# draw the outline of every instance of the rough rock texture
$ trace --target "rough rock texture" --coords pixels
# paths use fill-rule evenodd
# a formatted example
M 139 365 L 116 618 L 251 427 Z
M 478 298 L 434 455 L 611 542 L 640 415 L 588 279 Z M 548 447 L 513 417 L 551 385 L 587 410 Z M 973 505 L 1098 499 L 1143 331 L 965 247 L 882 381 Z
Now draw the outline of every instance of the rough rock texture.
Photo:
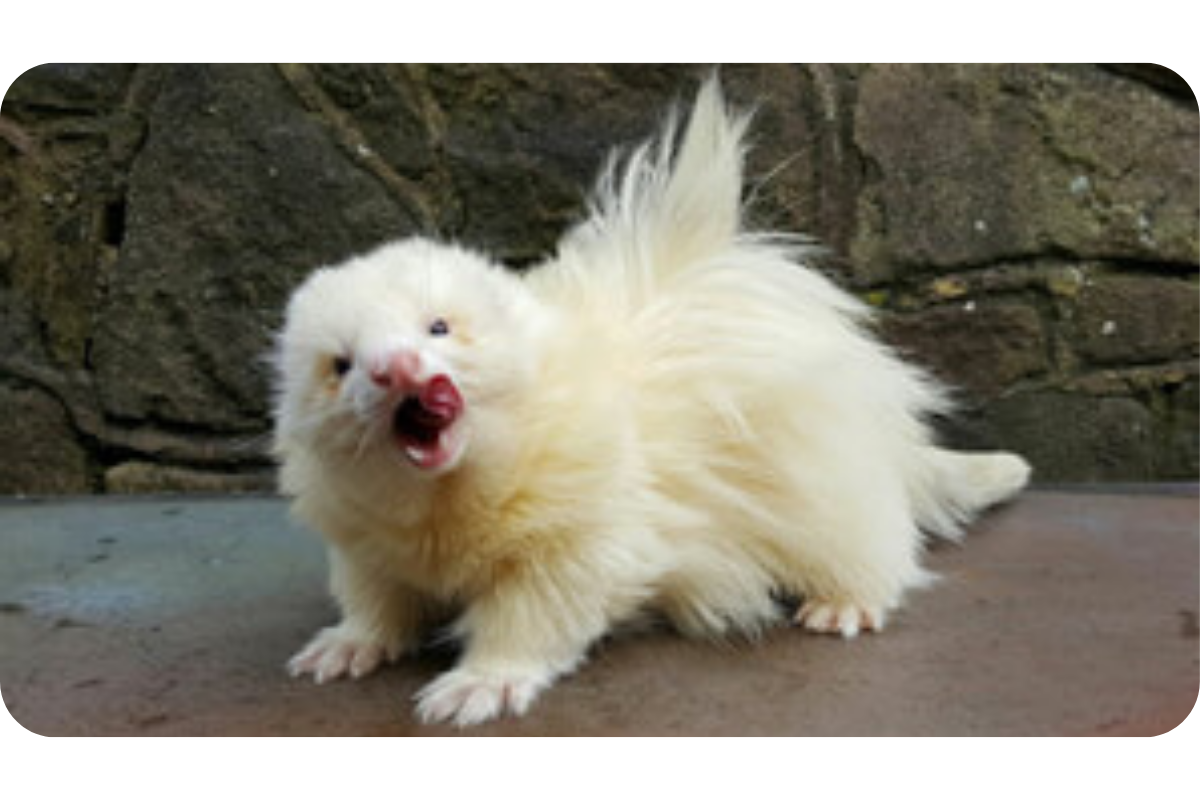
M 486 248 L 519 269 L 539 260 L 580 211 L 583 194 L 610 145 L 631 145 L 654 129 L 672 101 L 687 98 L 708 66 L 196 66 L 46 65 L 19 76 L 0 107 L 0 434 L 6 444 L 0 493 L 268 489 L 266 352 L 289 290 L 310 270 L 397 236 L 423 231 Z M 736 102 L 758 105 L 750 170 L 753 222 L 813 233 L 831 250 L 822 268 L 880 310 L 886 338 L 960 388 L 964 411 L 945 431 L 958 444 L 1016 448 L 1031 457 L 1041 479 L 1194 479 L 1198 472 L 1198 263 L 1200 259 L 1200 133 L 1195 96 L 1173 72 L 1149 65 L 773 66 L 724 68 L 723 79 Z

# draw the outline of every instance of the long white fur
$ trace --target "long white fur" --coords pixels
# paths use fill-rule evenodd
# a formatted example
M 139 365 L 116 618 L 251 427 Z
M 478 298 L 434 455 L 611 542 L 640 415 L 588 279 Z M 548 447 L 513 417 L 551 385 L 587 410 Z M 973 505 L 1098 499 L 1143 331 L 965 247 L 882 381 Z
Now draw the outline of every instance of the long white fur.
M 294 512 L 327 535 L 342 623 L 320 633 L 290 664 L 321 681 L 364 673 L 412 648 L 427 625 L 449 612 L 465 647 L 460 663 L 418 694 L 421 717 L 466 725 L 525 710 L 542 689 L 578 665 L 596 639 L 644 611 L 658 611 L 686 633 L 707 637 L 752 636 L 782 619 L 775 597 L 785 593 L 805 598 L 797 620 L 811 629 L 853 635 L 861 628 L 879 629 L 906 589 L 924 584 L 922 530 L 953 539 L 976 512 L 1019 491 L 1029 467 L 1015 454 L 954 454 L 933 445 L 926 420 L 949 409 L 944 390 L 921 371 L 904 363 L 871 334 L 868 309 L 803 263 L 809 251 L 800 238 L 743 231 L 741 198 L 745 119 L 730 112 L 712 79 L 702 87 L 678 149 L 674 126 L 603 173 L 588 219 L 565 235 L 556 256 L 521 278 L 464 249 L 417 239 L 396 243 L 316 274 L 293 296 L 281 341 L 276 437 L 284 491 L 295 497 Z M 399 347 L 416 350 L 430 369 L 447 373 L 462 389 L 467 411 L 455 429 L 463 454 L 450 468 L 426 475 L 399 458 L 380 395 L 363 370 Z M 450 319 L 456 335 L 432 340 L 423 330 L 435 315 Z M 337 354 L 352 354 L 355 367 L 341 380 L 328 367 Z

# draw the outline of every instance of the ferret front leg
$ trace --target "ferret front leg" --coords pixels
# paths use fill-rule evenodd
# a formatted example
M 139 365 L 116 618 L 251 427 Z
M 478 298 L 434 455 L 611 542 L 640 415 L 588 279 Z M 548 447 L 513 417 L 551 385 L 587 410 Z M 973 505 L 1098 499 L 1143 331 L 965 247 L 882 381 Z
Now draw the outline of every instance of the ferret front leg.
M 470 605 L 455 627 L 464 640 L 466 649 L 458 665 L 429 684 L 416 694 L 418 716 L 426 723 L 450 721 L 459 727 L 476 724 L 507 714 L 518 716 L 524 714 L 537 696 L 561 676 L 574 670 L 583 659 L 589 646 L 608 629 L 605 598 L 590 595 L 582 585 L 553 584 L 554 578 L 512 577 Z
M 331 591 L 341 610 L 342 618 L 338 624 L 321 630 L 287 663 L 288 670 L 294 677 L 310 673 L 318 684 L 345 676 L 357 678 L 367 675 L 385 662 L 394 662 L 402 653 L 416 646 L 420 634 L 423 600 L 418 594 L 370 565 L 368 557 L 331 546 L 329 550 L 331 576 L 330 581 Z

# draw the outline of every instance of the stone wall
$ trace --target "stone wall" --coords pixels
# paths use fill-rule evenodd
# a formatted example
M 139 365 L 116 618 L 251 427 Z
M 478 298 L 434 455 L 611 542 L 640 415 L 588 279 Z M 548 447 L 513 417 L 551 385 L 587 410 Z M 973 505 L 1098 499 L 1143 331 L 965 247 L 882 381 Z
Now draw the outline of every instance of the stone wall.
M 501 67 L 457 66 L 104 66 L 41 66 L 22 75 L 6 93 L 0 115 L 0 442 L 0 493 L 256 489 L 271 485 L 266 445 L 268 389 L 263 359 L 289 290 L 310 270 L 391 238 L 417 232 L 440 234 L 482 247 L 520 268 L 548 253 L 560 231 L 580 214 L 581 195 L 609 146 L 634 142 L 653 130 L 671 100 L 688 97 L 707 68 L 644 66 Z M 963 413 L 945 435 L 967 446 L 1005 446 L 1028 454 L 1043 480 L 1195 479 L 1197 471 L 1198 198 L 1198 117 L 1194 94 L 1172 72 L 1151 66 L 782 66 L 725 68 L 722 75 L 734 100 L 758 105 L 751 166 L 755 222 L 814 233 L 830 247 L 823 269 L 881 310 L 884 335 L 962 390 Z

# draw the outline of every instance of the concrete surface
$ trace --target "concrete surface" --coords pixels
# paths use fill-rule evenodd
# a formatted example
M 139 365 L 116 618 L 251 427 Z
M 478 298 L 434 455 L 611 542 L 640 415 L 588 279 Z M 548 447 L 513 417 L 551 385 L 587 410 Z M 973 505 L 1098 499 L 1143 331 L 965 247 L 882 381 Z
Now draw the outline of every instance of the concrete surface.
M 501 721 L 469 732 L 486 734 L 757 735 L 1152 735 L 1172 729 L 1192 711 L 1200 681 L 1198 626 L 1200 543 L 1195 486 L 1162 494 L 1037 491 L 981 521 L 962 548 L 941 547 L 930 559 L 945 580 L 912 598 L 885 633 L 845 642 L 781 628 L 758 646 L 716 647 L 657 631 L 605 643 L 581 672 L 549 691 L 525 719 Z M 112 500 L 0 503 L 0 688 L 9 711 L 27 729 L 46 735 L 447 734 L 452 729 L 415 724 L 409 697 L 451 659 L 433 652 L 357 683 L 317 686 L 285 677 L 282 664 L 315 629 L 335 618 L 325 595 L 322 550 L 314 536 L 288 526 L 281 501 L 262 499 Z

